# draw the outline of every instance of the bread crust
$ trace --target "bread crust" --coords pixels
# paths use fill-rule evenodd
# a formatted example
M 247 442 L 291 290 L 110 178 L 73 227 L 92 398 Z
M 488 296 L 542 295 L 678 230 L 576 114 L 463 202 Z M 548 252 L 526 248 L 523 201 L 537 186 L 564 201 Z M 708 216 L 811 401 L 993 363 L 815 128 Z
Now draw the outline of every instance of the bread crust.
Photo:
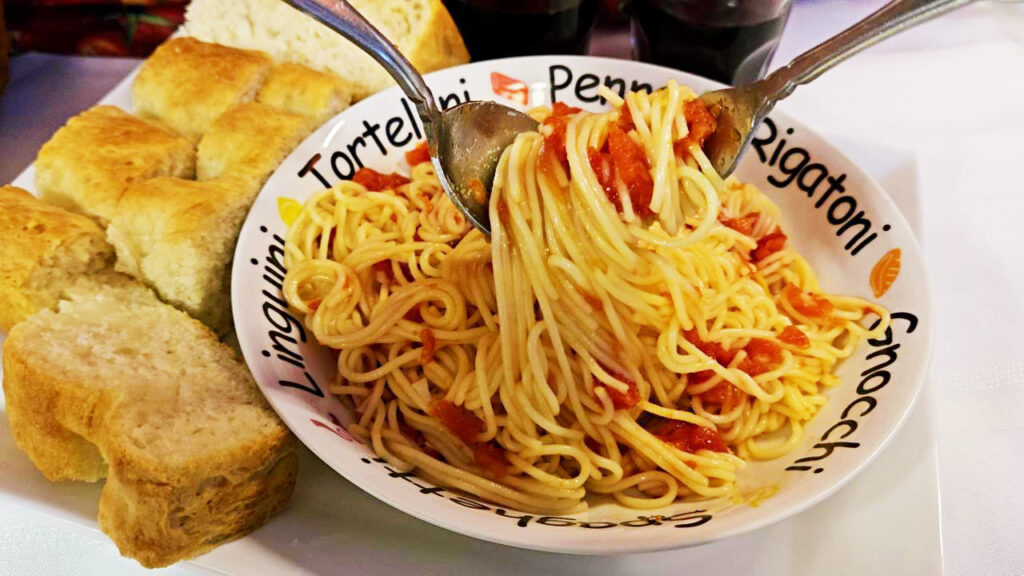
M 102 490 L 99 508 L 99 527 L 114 541 L 122 555 L 134 558 L 146 568 L 165 567 L 178 561 L 198 556 L 222 544 L 248 534 L 285 509 L 293 492 L 297 471 L 297 453 L 290 451 L 273 460 L 265 468 L 235 483 L 223 482 L 214 477 L 188 486 L 172 486 L 145 480 L 125 480 L 113 472 Z
M 188 34 L 204 40 L 246 48 L 259 48 L 282 60 L 297 61 L 314 69 L 328 71 L 340 77 L 351 89 L 354 100 L 358 100 L 391 86 L 394 82 L 386 71 L 369 56 L 324 26 L 289 6 L 273 0 L 192 0 L 187 11 L 185 29 Z M 469 55 L 456 27 L 441 0 L 352 0 L 353 7 L 364 12 L 422 73 L 469 62 Z M 244 26 L 232 27 L 223 25 L 224 19 L 245 22 Z M 388 17 L 404 21 L 394 26 L 386 26 Z
M 456 25 L 441 0 L 429 0 L 431 5 L 430 16 L 421 34 L 417 37 L 407 55 L 412 63 L 421 73 L 425 73 L 469 62 L 470 56 Z
M 341 78 L 329 73 L 321 72 L 300 64 L 289 62 L 281 62 L 274 65 L 265 83 L 257 96 L 258 102 L 286 111 L 311 117 L 316 128 L 349 105 L 352 98 L 351 90 Z
M 59 312 L 45 311 L 14 327 L 3 348 L 4 387 L 10 424 L 16 443 L 51 480 L 95 480 L 107 476 L 99 506 L 99 525 L 124 553 L 148 567 L 164 566 L 203 553 L 218 544 L 249 533 L 285 507 L 293 491 L 297 468 L 296 441 L 269 407 L 238 358 L 205 327 L 168 305 L 121 291 L 134 288 L 118 286 L 89 298 L 62 304 Z M 182 373 L 176 368 L 184 358 L 196 358 L 197 365 Z M 161 337 L 138 332 L 143 325 L 166 330 Z M 160 364 L 164 354 L 172 354 L 172 359 Z
M 4 185 L 0 190 L 0 292 L 0 330 L 9 330 L 13 325 L 40 310 L 56 304 L 55 289 L 42 292 L 32 290 L 33 275 L 42 267 L 58 265 L 56 261 L 63 251 L 69 250 L 73 244 L 82 249 L 82 260 L 73 263 L 80 268 L 66 271 L 65 278 L 51 278 L 49 282 L 72 282 L 76 275 L 107 267 L 113 263 L 113 249 L 106 243 L 103 230 L 91 219 L 45 203 L 22 189 Z
M 267 103 L 242 103 L 220 116 L 211 126 L 199 143 L 197 157 L 197 175 L 199 180 L 208 180 L 224 177 L 233 177 L 244 181 L 248 184 L 251 203 L 267 179 L 286 157 L 312 130 L 316 125 L 313 117 L 275 108 Z
M 71 119 L 41 148 L 35 163 L 37 189 L 46 202 L 95 217 L 104 222 L 111 218 L 117 203 L 126 188 L 136 182 L 159 176 L 194 177 L 195 154 L 193 145 L 183 137 L 155 123 L 137 118 L 113 106 L 95 106 Z
M 237 104 L 254 100 L 269 72 L 272 62 L 269 56 L 259 51 L 239 49 L 205 42 L 189 37 L 169 38 L 141 66 L 134 82 L 132 95 L 135 112 L 142 117 L 159 119 L 182 134 L 192 142 L 196 142 L 218 116 Z
M 51 481 L 69 480 L 94 482 L 107 476 L 107 466 L 96 446 L 81 436 L 69 430 L 60 422 L 57 412 L 57 405 L 60 399 L 60 390 L 67 388 L 67 383 L 47 373 L 46 367 L 33 363 L 18 344 L 23 336 L 19 326 L 14 327 L 3 347 L 3 386 L 10 429 L 17 446 L 28 455 L 33 464 Z

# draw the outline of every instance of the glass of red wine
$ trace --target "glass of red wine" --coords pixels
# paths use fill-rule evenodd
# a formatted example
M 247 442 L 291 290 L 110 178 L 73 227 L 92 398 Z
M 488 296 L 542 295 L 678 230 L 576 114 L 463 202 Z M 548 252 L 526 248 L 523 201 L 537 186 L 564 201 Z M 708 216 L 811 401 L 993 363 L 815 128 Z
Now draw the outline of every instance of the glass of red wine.
M 589 39 L 600 5 L 600 0 L 444 0 L 444 4 L 456 23 L 474 61 L 504 57 L 540 54 L 583 54 L 587 49 Z
M 634 58 L 687 71 L 731 85 L 747 84 L 761 78 L 766 72 L 776 48 L 792 4 L 792 0 L 632 0 L 627 8 L 631 17 Z

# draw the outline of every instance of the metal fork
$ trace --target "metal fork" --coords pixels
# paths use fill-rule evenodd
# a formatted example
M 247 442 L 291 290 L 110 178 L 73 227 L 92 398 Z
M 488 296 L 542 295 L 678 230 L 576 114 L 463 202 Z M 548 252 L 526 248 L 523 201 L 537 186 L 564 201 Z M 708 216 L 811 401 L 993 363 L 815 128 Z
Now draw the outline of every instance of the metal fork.
M 797 86 L 808 83 L 854 54 L 886 38 L 943 14 L 971 3 L 976 0 L 895 0 L 837 35 L 802 54 L 765 78 L 750 85 L 708 92 L 700 97 L 717 120 L 717 129 L 704 143 L 703 150 L 718 172 L 724 177 L 732 173 L 760 123 L 773 108 L 776 102 L 790 95 Z

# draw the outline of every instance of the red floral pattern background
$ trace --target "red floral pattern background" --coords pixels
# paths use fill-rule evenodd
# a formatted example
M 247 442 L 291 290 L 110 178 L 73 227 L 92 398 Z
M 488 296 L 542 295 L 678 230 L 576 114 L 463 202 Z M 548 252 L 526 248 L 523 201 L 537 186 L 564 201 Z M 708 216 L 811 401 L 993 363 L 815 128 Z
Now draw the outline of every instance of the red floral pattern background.
M 184 13 L 188 0 L 1 0 L 14 52 L 37 51 L 105 56 L 146 56 L 184 21 Z

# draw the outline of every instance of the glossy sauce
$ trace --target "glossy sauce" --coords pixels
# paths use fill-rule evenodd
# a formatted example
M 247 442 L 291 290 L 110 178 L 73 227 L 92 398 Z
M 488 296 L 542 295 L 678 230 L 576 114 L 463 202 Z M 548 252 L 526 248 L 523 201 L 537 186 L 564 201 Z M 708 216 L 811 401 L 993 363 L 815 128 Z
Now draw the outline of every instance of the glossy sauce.
M 758 239 L 756 248 L 751 253 L 751 258 L 753 262 L 757 263 L 784 249 L 787 241 L 787 236 L 777 228 L 772 232 Z
M 387 174 L 383 174 L 372 169 L 364 167 L 358 170 L 353 176 L 352 181 L 361 184 L 369 191 L 373 191 L 392 190 L 402 185 L 409 183 L 409 179 L 397 173 Z
M 623 392 L 611 387 L 596 383 L 596 387 L 601 387 L 607 392 L 613 406 L 616 410 L 630 408 L 637 405 L 641 399 L 636 383 L 626 376 L 608 368 L 602 365 L 602 368 L 611 376 L 627 385 L 627 391 Z
M 715 132 L 718 123 L 701 100 L 694 99 L 686 102 L 683 110 L 689 131 L 686 137 L 674 143 L 674 150 L 677 155 L 684 156 L 689 154 L 690 145 L 702 146 L 706 138 Z
M 810 347 L 810 342 L 806 334 L 801 330 L 794 326 L 788 326 L 783 329 L 778 338 L 781 342 L 798 348 L 805 349 Z
M 552 106 L 552 113 L 541 123 L 545 128 L 544 144 L 541 153 L 543 159 L 542 166 L 548 168 L 547 164 L 553 162 L 559 162 L 567 173 L 569 169 L 566 151 L 566 130 L 571 116 L 581 111 L 581 108 L 570 107 L 560 102 L 555 102 Z
M 737 218 L 721 220 L 721 223 L 725 226 L 747 236 L 752 236 L 753 231 L 760 217 L 760 213 L 753 213 Z
M 727 452 L 728 448 L 718 431 L 698 426 L 691 423 L 673 420 L 662 420 L 653 427 L 651 432 L 662 441 L 688 453 L 694 453 L 703 449 L 719 452 Z
M 822 296 L 808 292 L 803 292 L 796 286 L 788 283 L 783 290 L 783 295 L 797 312 L 809 318 L 825 318 L 831 315 L 834 309 L 832 303 L 826 298 Z
M 439 400 L 434 402 L 431 408 L 431 414 L 435 417 L 458 438 L 471 446 L 476 443 L 476 438 L 484 429 L 484 422 L 478 418 L 471 412 L 446 400 Z
M 422 163 L 431 161 L 431 159 L 427 143 L 426 141 L 421 141 L 416 147 L 405 153 L 405 159 L 410 166 L 415 166 Z

